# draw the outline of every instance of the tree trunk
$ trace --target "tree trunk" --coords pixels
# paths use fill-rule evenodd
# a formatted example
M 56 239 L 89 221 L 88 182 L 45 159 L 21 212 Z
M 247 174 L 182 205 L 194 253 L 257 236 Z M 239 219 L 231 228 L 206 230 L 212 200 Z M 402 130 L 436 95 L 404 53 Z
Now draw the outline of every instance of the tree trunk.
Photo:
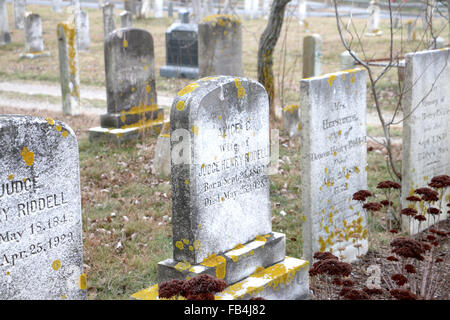
M 273 72 L 273 53 L 282 28 L 286 5 L 292 0 L 274 0 L 272 4 L 271 10 L 267 25 L 260 38 L 258 52 L 257 69 L 258 67 L 258 80 L 265 88 L 269 97 L 270 115 L 272 119 L 274 119 L 275 113 L 275 107 L 274 103 L 275 95 L 275 84 Z

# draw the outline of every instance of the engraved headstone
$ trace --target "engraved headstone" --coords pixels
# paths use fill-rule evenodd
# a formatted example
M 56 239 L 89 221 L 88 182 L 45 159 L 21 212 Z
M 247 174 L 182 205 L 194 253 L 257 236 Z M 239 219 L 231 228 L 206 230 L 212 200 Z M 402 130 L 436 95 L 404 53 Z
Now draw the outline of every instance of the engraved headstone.
M 24 15 L 26 11 L 26 0 L 15 0 L 13 1 L 14 7 L 14 24 L 16 29 L 24 29 Z
M 181 23 L 175 22 L 167 29 L 165 34 L 166 40 L 166 65 L 160 68 L 160 75 L 169 78 L 173 77 L 184 78 L 189 78 L 193 79 L 198 78 L 199 71 L 198 66 L 198 25 L 196 24 Z
M 81 113 L 80 92 L 80 79 L 79 72 L 78 51 L 76 45 L 76 40 L 77 36 L 74 23 L 59 23 L 57 27 L 58 47 L 60 74 L 60 79 L 62 94 L 62 99 L 63 113 L 70 115 L 77 115 Z
M 9 31 L 8 12 L 6 2 L 6 0 L 0 0 L 0 45 L 4 45 L 10 42 L 11 42 L 11 36 Z
M 361 69 L 354 69 L 301 80 L 300 85 L 300 115 L 302 148 L 300 148 L 301 158 L 302 210 L 305 218 L 302 225 L 303 237 L 303 258 L 311 260 L 314 253 L 318 251 L 330 251 L 347 261 L 352 261 L 367 251 L 368 243 L 367 239 L 366 218 L 359 203 L 351 199 L 354 193 L 367 188 L 366 129 L 366 72 Z
M 157 127 L 158 133 L 163 121 L 163 109 L 157 107 L 157 96 L 155 82 L 154 59 L 154 48 L 152 35 L 146 30 L 135 28 L 124 28 L 115 30 L 106 37 L 104 47 L 107 99 L 107 113 L 100 116 L 101 128 L 94 128 L 89 130 L 91 140 L 109 133 L 113 136 L 123 139 L 133 138 L 143 129 Z M 117 129 L 112 131 L 109 129 Z
M 414 189 L 427 186 L 435 175 L 450 175 L 450 137 L 448 129 L 450 121 L 450 99 L 448 93 L 450 89 L 450 48 L 443 49 L 410 53 L 405 56 L 405 88 L 408 88 L 403 106 L 405 115 L 409 115 L 405 120 L 403 126 L 403 152 L 402 179 L 402 207 L 415 206 L 419 214 L 423 213 L 423 208 L 429 208 L 422 203 L 410 203 L 405 198 L 413 194 Z M 424 214 L 428 221 L 421 222 L 420 229 L 417 221 L 413 219 L 411 225 L 406 217 L 403 221 L 404 230 L 412 234 L 422 230 L 435 222 L 446 219 L 448 215 L 447 208 L 443 207 L 441 215 L 434 217 L 429 214 Z M 448 199 L 450 191 L 447 187 L 447 195 L 442 196 Z M 439 207 L 437 203 L 432 207 Z
M 268 96 L 263 86 L 257 82 L 246 78 L 237 78 L 226 76 L 202 78 L 180 90 L 172 105 L 170 121 L 172 201 L 173 258 L 158 262 L 158 283 L 174 279 L 188 279 L 205 273 L 225 280 L 228 286 L 216 299 L 247 299 L 258 296 L 270 299 L 303 299 L 308 295 L 309 285 L 306 261 L 285 256 L 285 235 L 271 231 L 271 207 L 269 197 L 269 178 L 270 154 Z M 132 295 L 137 299 L 158 299 L 159 286 L 157 284 Z
M 81 198 L 80 189 L 78 146 L 76 137 L 72 129 L 63 123 L 49 118 L 45 119 L 28 116 L 14 115 L 1 115 L 0 120 L 0 170 L 2 181 L 0 196 L 0 273 L 0 300 L 41 300 L 86 299 L 86 277 L 83 271 Z
M 20 55 L 21 58 L 29 58 L 31 59 L 44 56 L 50 56 L 50 52 L 45 50 L 42 34 L 42 24 L 41 20 L 40 15 L 29 12 L 25 14 L 25 25 L 24 29 L 25 37 L 25 53 Z
M 321 67 L 322 45 L 322 37 L 318 34 L 314 34 L 312 35 L 308 35 L 303 38 L 303 78 L 306 78 L 318 76 L 321 74 Z
M 248 242 L 257 236 L 271 232 L 271 213 L 269 201 L 269 179 L 268 175 L 269 155 L 269 137 L 268 108 L 262 107 L 267 105 L 267 94 L 260 84 L 247 79 L 235 80 L 230 77 L 218 77 L 217 79 L 200 81 L 189 85 L 179 92 L 171 110 L 172 169 L 174 259 L 178 261 L 186 260 L 192 263 L 198 263 L 211 254 L 230 250 L 238 244 Z M 185 144 L 180 144 L 180 135 L 189 134 L 186 139 L 190 138 L 190 156 L 181 163 L 174 158 L 178 149 Z M 200 244 L 193 250 L 180 249 L 176 244 L 184 239 Z
M 199 74 L 201 77 L 215 75 L 243 76 L 242 57 L 242 38 L 241 21 L 233 15 L 212 15 L 204 18 L 198 26 L 198 43 L 199 65 Z

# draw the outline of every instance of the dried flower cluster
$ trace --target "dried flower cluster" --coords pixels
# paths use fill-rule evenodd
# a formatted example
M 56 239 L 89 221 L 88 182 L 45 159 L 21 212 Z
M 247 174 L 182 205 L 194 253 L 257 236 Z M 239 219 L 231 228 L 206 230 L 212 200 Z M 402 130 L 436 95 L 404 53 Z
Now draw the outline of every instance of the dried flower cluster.
M 391 181 L 383 181 L 379 183 L 378 182 L 377 188 L 380 189 L 401 189 L 401 185 L 398 183 Z
M 423 254 L 431 247 L 425 243 L 409 238 L 405 237 L 398 237 L 392 241 L 390 245 L 394 248 L 392 252 L 404 258 L 411 258 L 416 259 L 420 261 L 424 260 Z
M 367 190 L 360 190 L 353 194 L 353 200 L 362 201 L 366 201 L 367 198 L 373 195 L 372 194 L 372 193 Z
M 206 274 L 201 275 L 189 280 L 180 280 L 176 279 L 161 283 L 159 286 L 159 297 L 162 298 L 169 299 L 176 296 L 181 296 L 186 298 L 186 300 L 214 300 L 214 293 L 223 291 L 227 285 L 225 281 Z

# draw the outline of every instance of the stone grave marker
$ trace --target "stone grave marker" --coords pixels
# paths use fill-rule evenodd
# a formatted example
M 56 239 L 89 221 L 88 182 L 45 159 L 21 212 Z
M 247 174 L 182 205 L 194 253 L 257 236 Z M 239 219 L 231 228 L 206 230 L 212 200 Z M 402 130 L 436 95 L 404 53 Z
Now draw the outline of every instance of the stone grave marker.
M 409 41 L 414 40 L 416 40 L 416 21 L 411 20 L 413 19 L 408 19 L 406 23 L 407 27 L 407 38 Z
M 321 36 L 318 34 L 314 34 L 312 35 L 308 35 L 303 38 L 303 78 L 306 78 L 318 76 L 321 74 L 322 40 Z
M 152 130 L 159 133 L 164 117 L 163 109 L 158 107 L 155 83 L 154 60 L 154 48 L 152 35 L 145 30 L 136 28 L 124 28 L 115 30 L 106 37 L 104 48 L 106 81 L 107 99 L 107 113 L 100 117 L 101 127 L 89 129 L 89 136 L 91 141 L 100 138 L 112 138 L 117 141 L 135 138 L 147 129 Z
M 211 15 L 204 18 L 198 26 L 198 43 L 199 65 L 199 77 L 215 75 L 243 76 L 242 57 L 242 40 L 241 21 L 233 15 Z
M 300 25 L 303 25 L 305 20 L 307 16 L 307 5 L 306 0 L 298 0 L 298 14 L 297 12 L 298 17 L 298 21 Z
M 168 17 L 173 17 L 173 12 L 174 10 L 173 6 L 173 2 L 171 1 L 169 1 L 168 6 Z
M 270 155 L 268 95 L 262 85 L 250 79 L 225 76 L 202 78 L 180 90 L 172 105 L 170 119 L 172 201 L 173 259 L 162 260 L 158 265 L 158 283 L 172 279 L 185 279 L 206 273 L 225 280 L 229 288 L 217 295 L 217 299 L 248 299 L 252 296 L 270 297 L 274 299 L 304 299 L 308 293 L 307 261 L 285 257 L 285 234 L 272 232 L 269 192 L 269 177 Z M 133 295 L 137 299 L 155 299 L 158 295 L 158 284 Z
M 90 40 L 89 19 L 88 12 L 86 11 L 79 11 L 75 13 L 75 16 L 78 33 L 77 38 L 77 44 L 78 50 L 80 50 L 84 51 L 89 49 L 90 45 Z
M 366 72 L 361 69 L 354 69 L 301 80 L 300 85 L 300 115 L 302 148 L 300 148 L 301 158 L 302 211 L 305 218 L 302 226 L 303 234 L 303 257 L 308 260 L 318 251 L 330 251 L 348 261 L 353 261 L 357 256 L 366 252 L 368 246 L 366 224 L 366 218 L 360 204 L 352 199 L 353 194 L 362 189 L 367 189 L 366 128 Z M 353 238 L 352 234 L 359 234 L 360 238 Z
M 40 15 L 29 12 L 25 14 L 25 25 L 24 29 L 25 33 L 25 53 L 20 54 L 20 58 L 27 58 L 32 59 L 40 57 L 50 56 L 50 51 L 45 51 L 45 48 L 42 36 L 42 24 L 41 20 Z
M 352 56 L 349 52 L 350 51 L 345 50 L 345 51 L 341 53 L 339 57 L 340 63 L 340 70 L 346 70 L 355 68 L 356 62 Z M 357 54 L 356 53 L 352 51 L 352 52 L 357 58 Z
M 62 11 L 62 0 L 52 0 L 52 11 L 54 12 L 61 13 Z
M 6 2 L 6 0 L 0 0 L 0 45 L 4 45 L 11 42 L 11 36 L 9 31 L 8 12 Z
M 375 0 L 371 0 L 368 9 L 367 9 L 369 14 L 368 25 L 368 33 L 366 33 L 366 35 L 371 36 L 379 36 L 383 33 L 382 32 L 379 28 L 380 18 L 380 7 L 377 1 Z
M 160 133 L 158 137 L 155 149 L 155 153 L 152 164 L 152 173 L 159 177 L 166 178 L 170 177 L 171 170 L 170 147 L 170 121 L 165 121 L 163 125 Z
M 121 28 L 125 28 L 132 27 L 133 25 L 132 17 L 132 13 L 128 11 L 124 11 L 120 14 Z
M 189 16 L 189 11 L 186 9 L 179 9 L 178 14 L 178 18 L 181 23 L 190 23 Z
M 175 22 L 167 29 L 165 34 L 166 40 L 166 65 L 160 68 L 160 75 L 169 78 L 175 77 L 180 78 L 188 78 L 193 79 L 198 78 L 199 73 L 198 64 L 198 25 L 196 24 L 183 23 Z
M 105 40 L 110 33 L 116 29 L 116 25 L 114 11 L 114 4 L 109 2 L 102 6 L 103 14 L 104 35 Z
M 26 11 L 26 0 L 15 0 L 13 1 L 14 7 L 14 24 L 16 29 L 24 29 L 24 15 Z
M 76 44 L 76 40 L 77 36 L 74 23 L 59 23 L 57 27 L 58 47 L 60 74 L 60 79 L 62 94 L 62 99 L 63 113 L 70 115 L 77 115 L 81 113 L 80 92 L 80 84 L 78 52 Z
M 154 3 L 154 17 L 157 18 L 162 18 L 164 10 L 163 12 L 164 1 L 162 0 L 155 0 Z
M 0 300 L 41 300 L 86 299 L 86 277 L 83 271 L 82 219 L 79 169 L 78 146 L 76 137 L 72 129 L 60 121 L 20 115 L 0 115 L 0 169 L 2 184 L 0 195 L 1 212 L 0 217 Z
M 137 13 L 136 9 L 136 1 L 134 0 L 124 0 L 124 10 L 130 12 L 134 15 Z
M 419 214 L 422 214 L 423 208 L 427 209 L 429 204 L 419 203 L 412 203 L 406 200 L 408 196 L 413 195 L 414 189 L 427 186 L 435 175 L 450 175 L 450 137 L 448 128 L 450 121 L 450 98 L 448 94 L 450 90 L 450 48 L 443 49 L 408 53 L 405 57 L 405 82 L 406 94 L 404 102 L 404 116 L 409 115 L 403 123 L 402 208 L 415 207 Z M 429 214 L 424 214 L 428 221 L 421 222 L 420 231 L 437 221 L 446 219 L 448 207 L 444 207 L 441 214 L 434 217 Z M 418 221 L 413 219 L 411 224 L 406 217 L 402 222 L 405 230 L 412 234 L 417 233 L 419 228 Z M 449 197 L 450 189 L 444 197 Z M 440 207 L 437 203 L 432 207 Z
M 300 130 L 299 109 L 299 105 L 289 105 L 284 107 L 283 106 L 282 113 L 283 129 L 288 133 L 289 137 L 299 136 L 300 134 Z

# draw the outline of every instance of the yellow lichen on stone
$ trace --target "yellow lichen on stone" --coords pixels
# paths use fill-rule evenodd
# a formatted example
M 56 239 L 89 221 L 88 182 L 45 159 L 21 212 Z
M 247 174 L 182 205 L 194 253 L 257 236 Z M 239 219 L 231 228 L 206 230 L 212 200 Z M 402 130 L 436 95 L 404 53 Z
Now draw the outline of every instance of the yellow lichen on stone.
M 181 100 L 177 102 L 176 107 L 176 108 L 178 111 L 182 111 L 184 109 L 185 105 L 185 101 Z
M 80 275 L 79 282 L 79 288 L 82 290 L 86 290 L 87 288 L 87 278 L 85 273 L 83 273 Z
M 50 125 L 54 125 L 55 122 L 54 119 L 50 118 L 51 117 L 46 117 L 45 119 Z
M 61 262 L 60 260 L 56 260 L 52 262 L 52 266 L 53 270 L 57 271 L 61 266 Z
M 328 79 L 328 83 L 330 87 L 332 86 L 335 79 L 336 79 L 336 75 L 330 75 Z
M 182 242 L 180 241 L 176 241 L 175 245 L 178 249 L 183 250 L 184 248 L 184 246 Z
M 34 154 L 31 150 L 30 152 L 27 147 L 24 147 L 21 152 L 21 155 L 25 162 L 27 166 L 29 166 L 33 165 L 34 161 Z
M 282 111 L 288 112 L 292 114 L 294 114 L 294 111 L 298 109 L 299 109 L 299 105 L 290 105 L 283 107 Z
M 201 265 L 203 265 L 209 267 L 215 267 L 216 269 L 216 277 L 220 279 L 224 279 L 226 274 L 226 261 L 225 257 L 217 255 L 218 254 L 213 254 L 201 261 Z
M 195 82 L 186 86 L 178 92 L 178 96 L 182 96 L 184 95 L 192 92 L 199 87 L 199 84 Z
M 178 262 L 175 266 L 174 268 L 178 271 L 183 272 L 181 271 L 189 270 L 187 269 L 191 268 L 191 264 L 187 261 L 182 261 L 184 262 Z

